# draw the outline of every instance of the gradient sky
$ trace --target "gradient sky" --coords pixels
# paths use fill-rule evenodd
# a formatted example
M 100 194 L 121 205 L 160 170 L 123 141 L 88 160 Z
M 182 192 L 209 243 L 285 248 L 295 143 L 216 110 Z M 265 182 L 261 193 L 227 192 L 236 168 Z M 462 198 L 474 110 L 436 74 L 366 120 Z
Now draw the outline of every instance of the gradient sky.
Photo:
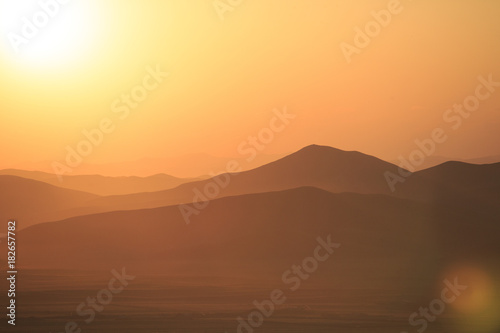
M 348 64 L 340 47 L 342 42 L 354 44 L 355 26 L 363 27 L 373 19 L 371 12 L 387 8 L 391 1 L 277 0 L 243 1 L 220 18 L 211 0 L 75 0 L 60 6 L 59 10 L 39 32 L 16 52 L 7 37 L 9 33 L 21 33 L 23 15 L 30 18 L 41 9 L 36 1 L 0 0 L 0 168 L 29 165 L 34 162 L 64 160 L 66 146 L 74 146 L 83 139 L 82 130 L 96 128 L 104 117 L 111 119 L 116 127 L 86 159 L 85 163 L 107 163 L 201 152 L 219 156 L 238 156 L 237 145 L 268 125 L 274 108 L 285 108 L 298 117 L 265 148 L 265 154 L 284 154 L 313 143 L 328 145 L 347 150 L 356 150 L 388 160 L 411 153 L 415 148 L 414 139 L 427 139 L 434 128 L 443 127 L 449 135 L 448 140 L 438 146 L 436 154 L 456 158 L 469 158 L 500 154 L 500 88 L 454 131 L 443 119 L 444 111 L 475 92 L 479 75 L 500 79 L 500 1 L 436 0 L 400 1 L 401 10 Z M 111 109 L 112 102 L 144 80 L 147 66 L 158 66 L 170 74 L 124 121 Z

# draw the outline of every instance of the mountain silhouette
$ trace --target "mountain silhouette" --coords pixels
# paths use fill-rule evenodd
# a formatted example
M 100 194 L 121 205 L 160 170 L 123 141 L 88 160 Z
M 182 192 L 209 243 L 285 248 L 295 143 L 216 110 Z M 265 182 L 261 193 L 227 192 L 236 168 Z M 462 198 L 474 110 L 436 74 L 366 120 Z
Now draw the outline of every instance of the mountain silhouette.
M 494 211 L 498 201 L 500 190 L 500 164 L 482 165 L 472 165 L 460 162 L 448 162 L 432 168 L 414 173 L 396 186 L 396 191 L 392 192 L 385 178 L 386 172 L 398 173 L 398 167 L 374 157 L 357 152 L 349 152 L 325 146 L 311 145 L 283 158 L 252 170 L 230 174 L 222 174 L 208 179 L 185 183 L 168 190 L 120 195 L 100 196 L 60 188 L 43 183 L 36 185 L 36 191 L 28 190 L 29 186 L 35 186 L 36 181 L 29 182 L 18 177 L 10 178 L 10 184 L 7 188 L 17 188 L 16 195 L 6 199 L 4 206 L 17 208 L 3 211 L 13 214 L 7 218 L 28 218 L 22 225 L 26 226 L 42 222 L 61 220 L 70 217 L 120 210 L 135 210 L 183 204 L 254 193 L 263 193 L 303 187 L 314 187 L 334 193 L 383 194 L 401 198 L 427 202 L 436 202 L 450 207 L 458 204 L 465 205 L 469 202 L 484 208 L 487 215 Z M 129 177 L 125 179 L 96 176 L 69 176 L 69 183 L 90 187 L 97 182 L 102 181 L 106 184 L 103 188 L 112 182 L 115 190 L 120 186 L 130 189 L 135 180 Z M 60 193 L 61 199 L 55 199 L 47 203 L 43 200 L 35 200 L 31 209 L 31 202 L 26 201 L 26 193 L 38 193 L 39 197 L 48 197 L 59 198 L 53 192 Z M 157 179 L 164 179 L 163 174 L 156 177 L 138 178 L 140 186 L 158 186 L 151 184 Z M 40 179 L 47 175 L 39 172 L 33 176 Z M 21 182 L 19 186 L 14 185 L 17 180 Z
M 500 249 L 497 239 L 500 227 L 494 216 L 476 220 L 472 211 L 460 209 L 451 212 L 436 205 L 414 202 L 385 195 L 344 193 L 336 194 L 315 188 L 304 187 L 285 191 L 228 197 L 212 201 L 204 213 L 194 217 L 189 227 L 185 224 L 177 207 L 173 206 L 142 210 L 112 212 L 71 218 L 63 221 L 35 225 L 20 232 L 23 243 L 23 265 L 28 268 L 73 269 L 101 269 L 123 266 L 148 274 L 156 272 L 174 272 L 181 275 L 247 276 L 258 278 L 265 276 L 278 276 L 289 266 L 309 255 L 314 250 L 317 237 L 331 236 L 332 241 L 341 245 L 332 259 L 323 266 L 321 275 L 331 283 L 353 287 L 369 282 L 387 289 L 397 279 L 422 283 L 419 279 L 434 280 L 437 267 L 458 258 L 471 258 L 492 259 Z
M 69 189 L 81 191 L 103 196 L 110 195 L 120 195 L 143 192 L 151 192 L 163 190 L 176 187 L 180 184 L 197 180 L 192 178 L 179 178 L 164 174 L 159 174 L 146 177 L 137 177 L 133 176 L 127 177 L 112 177 L 97 175 L 66 175 L 60 180 L 56 175 L 38 171 L 28 171 L 12 169 L 0 170 L 0 175 L 12 175 L 44 182 L 56 186 Z
M 387 194 L 391 192 L 383 174 L 387 171 L 398 172 L 396 166 L 374 157 L 357 152 L 349 152 L 325 146 L 311 145 L 283 158 L 252 170 L 230 174 L 224 174 L 204 180 L 184 184 L 173 189 L 149 193 L 140 193 L 124 196 L 109 196 L 96 199 L 91 204 L 101 207 L 113 207 L 112 210 L 150 208 L 210 199 L 207 188 L 216 188 L 218 197 L 283 190 L 306 186 L 312 186 L 332 192 L 380 193 Z M 197 195 L 200 191 L 202 195 Z
M 81 206 L 98 196 L 79 191 L 65 189 L 34 180 L 14 176 L 0 175 L 0 208 L 0 219 L 6 221 L 10 219 L 14 219 L 18 222 L 17 227 L 18 230 L 39 222 L 60 218 L 68 215 L 64 213 L 65 210 L 72 209 L 76 207 Z

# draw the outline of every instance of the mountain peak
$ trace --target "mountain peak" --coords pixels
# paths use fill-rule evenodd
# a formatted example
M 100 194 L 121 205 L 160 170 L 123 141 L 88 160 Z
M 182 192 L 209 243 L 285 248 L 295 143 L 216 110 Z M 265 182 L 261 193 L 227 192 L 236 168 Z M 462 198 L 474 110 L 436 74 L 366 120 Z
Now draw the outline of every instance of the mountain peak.
M 300 151 L 308 152 L 309 151 L 325 151 L 323 152 L 329 151 L 346 152 L 348 152 L 343 150 L 329 146 L 315 144 L 311 144 L 311 145 L 306 146 L 299 150 Z
M 334 160 L 338 161 L 343 160 L 349 160 L 354 163 L 362 161 L 368 159 L 378 159 L 372 156 L 361 153 L 357 151 L 349 151 L 343 150 L 329 146 L 313 144 L 305 147 L 289 155 L 282 158 L 286 160 L 293 159 L 300 159 L 304 162 L 309 161 L 318 163 L 325 162 L 328 160 Z
M 336 148 L 330 146 L 326 146 L 322 145 L 313 144 L 304 147 L 297 151 L 287 156 L 289 157 L 296 156 L 300 156 L 300 158 L 309 158 L 320 157 L 324 158 L 329 156 L 333 156 L 346 155 L 353 152 L 346 151 Z

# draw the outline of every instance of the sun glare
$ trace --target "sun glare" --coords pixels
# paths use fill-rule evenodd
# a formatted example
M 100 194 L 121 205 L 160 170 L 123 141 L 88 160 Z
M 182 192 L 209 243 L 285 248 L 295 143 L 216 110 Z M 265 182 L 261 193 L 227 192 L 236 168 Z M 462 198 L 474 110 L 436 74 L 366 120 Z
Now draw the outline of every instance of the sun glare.
M 89 52 L 96 37 L 96 24 L 95 11 L 90 9 L 94 6 L 90 2 L 82 1 L 76 2 L 65 0 L 25 0 L 21 1 L 13 0 L 0 0 L 0 30 L 3 38 L 2 49 L 6 55 L 22 65 L 50 67 L 59 66 L 81 60 Z

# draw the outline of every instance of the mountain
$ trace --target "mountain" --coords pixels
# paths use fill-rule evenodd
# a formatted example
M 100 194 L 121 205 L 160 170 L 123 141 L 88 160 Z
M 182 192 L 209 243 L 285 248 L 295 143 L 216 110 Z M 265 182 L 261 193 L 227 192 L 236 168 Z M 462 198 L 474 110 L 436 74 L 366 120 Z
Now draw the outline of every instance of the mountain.
M 175 175 L 182 178 L 205 178 L 210 173 L 219 173 L 225 170 L 227 162 L 234 159 L 240 160 L 243 170 L 249 170 L 268 163 L 284 156 L 281 154 L 270 154 L 260 153 L 251 161 L 246 161 L 243 156 L 229 157 L 215 156 L 203 153 L 193 153 L 161 158 L 144 158 L 132 161 L 114 162 L 102 164 L 82 163 L 78 168 L 74 169 L 72 175 L 91 175 L 98 174 L 103 176 L 116 177 L 127 177 L 132 176 L 147 177 L 158 174 L 164 174 Z M 52 161 L 43 161 L 36 163 L 24 163 L 11 166 L 10 168 L 37 170 L 49 173 L 53 172 L 51 165 Z
M 218 197 L 283 190 L 306 186 L 313 186 L 333 192 L 389 193 L 389 189 L 384 178 L 384 171 L 389 170 L 397 171 L 395 166 L 373 157 L 356 152 L 348 152 L 329 147 L 312 145 L 304 148 L 295 153 L 255 169 L 234 174 L 225 174 L 199 181 L 182 184 L 175 188 L 161 191 L 105 196 L 77 196 L 69 195 L 63 200 L 54 199 L 49 205 L 42 205 L 36 210 L 18 207 L 18 211 L 9 210 L 9 214 L 20 214 L 16 218 L 29 218 L 23 226 L 77 216 L 109 211 L 143 209 L 212 199 Z M 16 171 L 17 174 L 38 179 L 43 182 L 52 182 L 59 187 L 63 186 L 89 189 L 97 193 L 128 189 L 130 190 L 134 180 L 130 178 L 123 179 L 98 176 L 66 176 L 61 184 L 54 176 L 40 172 L 28 172 Z M 139 179 L 142 185 L 156 186 L 149 181 L 162 177 L 160 174 L 157 178 Z M 18 192 L 18 200 L 22 200 L 25 190 Z M 41 187 L 37 192 L 41 198 L 44 192 Z M 214 191 L 220 192 L 215 196 L 209 194 Z M 45 187 L 51 191 L 55 191 L 54 187 Z M 38 200 L 35 205 L 44 200 Z
M 455 159 L 447 157 L 436 155 L 430 155 L 425 158 L 421 165 L 415 166 L 414 167 L 414 172 L 420 171 L 429 168 L 439 165 L 446 162 L 454 160 Z M 401 160 L 390 160 L 389 162 L 399 166 L 401 164 Z
M 389 288 L 408 284 L 425 285 L 424 281 L 432 282 L 444 267 L 458 259 L 494 259 L 500 248 L 497 238 L 500 228 L 495 215 L 478 220 L 472 207 L 450 211 L 439 206 L 405 200 L 383 195 L 365 195 L 350 193 L 335 194 L 319 189 L 307 187 L 284 191 L 246 195 L 213 200 L 204 212 L 194 217 L 190 225 L 185 224 L 176 206 L 133 211 L 123 211 L 76 217 L 62 221 L 35 225 L 20 232 L 18 237 L 23 240 L 23 267 L 29 268 L 72 269 L 108 269 L 112 267 L 122 267 L 145 274 L 164 272 L 177 275 L 212 276 L 246 276 L 250 278 L 275 277 L 279 280 L 286 269 L 312 255 L 318 243 L 317 238 L 325 240 L 331 235 L 331 242 L 342 244 L 325 263 L 320 263 L 319 279 L 326 278 L 328 284 L 355 288 L 368 283 L 371 287 L 382 286 Z
M 334 193 L 350 192 L 364 194 L 385 194 L 401 198 L 441 204 L 451 206 L 458 202 L 474 204 L 489 211 L 498 204 L 500 184 L 498 177 L 500 171 L 499 163 L 489 166 L 471 165 L 459 162 L 448 162 L 438 166 L 411 174 L 395 186 L 396 191 L 392 193 L 385 177 L 387 171 L 398 175 L 398 168 L 394 165 L 358 152 L 350 152 L 323 146 L 312 145 L 304 148 L 290 155 L 252 170 L 229 174 L 223 174 L 208 179 L 186 183 L 167 190 L 119 195 L 86 197 L 71 201 L 71 204 L 64 204 L 60 207 L 55 203 L 45 208 L 45 214 L 34 214 L 29 224 L 59 220 L 75 216 L 121 210 L 134 210 L 200 202 L 223 197 L 285 190 L 307 186 L 321 189 Z M 115 182 L 115 190 L 122 179 L 96 176 L 70 176 L 67 183 L 78 182 L 82 186 L 93 186 L 94 182 Z M 134 182 L 129 178 L 122 182 L 130 185 Z M 35 174 L 41 179 L 46 174 Z M 86 185 L 83 180 L 88 178 Z M 205 205 L 201 202 L 198 207 Z
M 486 164 L 480 165 L 454 161 L 450 161 L 434 167 L 418 172 L 418 175 L 426 179 L 431 180 L 437 183 L 445 183 L 459 190 L 473 190 L 500 186 L 500 163 Z
M 479 171 L 479 166 L 476 170 L 473 166 L 466 170 L 451 171 L 457 166 L 469 165 L 462 163 L 446 163 L 440 166 L 414 173 L 407 177 L 403 177 L 403 182 L 396 185 L 393 193 L 385 177 L 387 172 L 398 175 L 400 170 L 394 165 L 374 157 L 357 152 L 350 152 L 324 146 L 311 145 L 283 158 L 252 170 L 229 174 L 223 174 L 207 179 L 183 184 L 175 188 L 162 191 L 124 195 L 99 197 L 89 202 L 90 207 L 85 207 L 89 213 L 106 211 L 142 209 L 206 201 L 217 198 L 253 193 L 259 193 L 284 190 L 306 186 L 311 186 L 334 193 L 350 192 L 364 194 L 386 194 L 402 198 L 430 202 L 434 201 L 442 203 L 460 201 L 465 202 L 473 197 L 478 197 L 479 193 L 472 193 L 476 188 L 457 188 L 452 178 L 441 177 L 437 174 L 458 174 L 455 178 L 466 179 L 471 178 L 470 183 L 474 183 L 474 173 Z M 486 191 L 484 195 L 479 196 L 486 200 L 475 199 L 480 206 L 491 203 L 493 197 L 486 193 L 496 193 L 495 187 Z M 493 179 L 499 172 L 494 168 L 488 171 L 493 175 L 484 178 Z M 486 185 L 487 179 L 481 182 Z M 450 170 L 444 170 L 447 165 Z M 486 175 L 482 169 L 481 174 Z
M 65 211 L 84 205 L 99 196 L 83 192 L 65 189 L 34 180 L 14 176 L 0 175 L 0 220 L 7 221 L 14 218 L 18 223 L 18 230 L 39 222 L 62 218 L 67 216 Z
M 44 183 L 11 176 L 0 176 L 0 187 L 14 190 L 12 198 L 2 197 L 2 211 L 9 211 L 13 203 L 23 202 L 15 212 L 24 213 L 48 210 L 18 221 L 57 221 L 37 224 L 18 231 L 19 269 L 26 272 L 19 304 L 40 304 L 40 285 L 55 298 L 59 313 L 72 313 L 81 300 L 108 284 L 110 270 L 115 269 L 137 277 L 114 306 L 131 312 L 106 319 L 116 323 L 130 317 L 140 304 L 154 310 L 162 318 L 167 318 L 164 327 L 175 327 L 166 313 L 185 323 L 194 321 L 192 317 L 177 314 L 195 311 L 200 317 L 200 326 L 185 331 L 197 331 L 216 317 L 228 322 L 253 310 L 253 300 L 261 301 L 269 298 L 269 292 L 278 288 L 286 292 L 287 304 L 277 308 L 270 323 L 281 321 L 289 325 L 284 331 L 296 330 L 298 316 L 321 322 L 326 333 L 336 326 L 341 331 L 361 331 L 379 321 L 382 332 L 400 322 L 399 332 L 408 327 L 408 315 L 442 295 L 441 290 L 445 279 L 468 286 L 458 305 L 477 304 L 488 311 L 479 311 L 481 321 L 493 322 L 499 298 L 493 288 L 500 279 L 498 264 L 500 223 L 499 193 L 499 165 L 471 165 L 464 163 L 450 162 L 410 175 L 391 193 L 384 176 L 387 171 L 398 173 L 396 166 L 357 152 L 347 152 L 327 147 L 309 146 L 289 156 L 256 169 L 187 184 L 165 191 L 101 197 L 51 186 Z M 177 203 L 191 203 L 196 192 L 199 200 L 214 199 L 201 205 L 205 208 L 190 216 L 188 225 Z M 327 243 L 333 243 L 334 252 L 321 262 L 314 259 L 318 253 L 327 255 Z M 51 330 L 55 331 L 66 324 L 67 318 L 58 314 L 61 319 Z M 449 308 L 449 316 L 464 317 L 454 308 Z M 297 283 L 301 288 L 292 293 L 290 287 Z M 33 320 L 30 324 L 37 328 L 41 321 Z M 67 200 L 61 208 L 58 204 L 61 198 Z M 478 301 L 477 295 L 492 295 Z M 151 316 L 137 327 L 145 327 Z M 230 331 L 220 328 L 209 331 Z
M 484 156 L 486 157 L 467 159 L 457 158 L 453 158 L 436 155 L 430 155 L 432 156 L 427 156 L 421 165 L 415 167 L 415 172 L 425 170 L 442 164 L 448 162 L 461 162 L 471 164 L 491 164 L 500 162 L 500 155 Z M 394 164 L 399 166 L 401 162 L 400 160 L 390 160 L 390 162 Z
M 475 164 L 488 164 L 499 163 L 500 161 L 500 155 L 491 155 L 493 156 L 488 156 L 477 158 L 467 159 L 463 161 L 465 162 Z
M 143 192 L 151 192 L 163 190 L 176 187 L 184 183 L 194 181 L 199 179 L 186 178 L 186 179 L 174 177 L 164 174 L 159 174 L 147 177 L 109 177 L 98 175 L 64 175 L 61 182 L 56 175 L 38 171 L 28 171 L 12 169 L 0 170 L 0 175 L 12 175 L 44 182 L 59 187 L 86 192 L 102 196 L 111 195 L 120 195 Z
M 149 193 L 141 193 L 124 196 L 109 196 L 96 199 L 91 204 L 101 207 L 112 207 L 112 210 L 150 208 L 196 201 L 204 201 L 211 198 L 282 190 L 306 186 L 312 186 L 332 192 L 380 193 L 389 195 L 390 191 L 384 176 L 386 171 L 398 172 L 396 166 L 374 157 L 357 152 L 350 152 L 324 146 L 311 145 L 283 158 L 252 170 L 232 174 L 228 173 L 204 180 L 184 184 L 174 189 Z
M 439 203 L 453 206 L 460 201 L 463 205 L 474 206 L 478 209 L 495 209 L 500 202 L 500 163 L 481 165 L 470 164 L 463 162 L 450 161 L 428 169 L 417 172 L 406 178 L 404 182 L 396 185 L 396 190 L 394 195 L 405 198 L 416 200 Z

